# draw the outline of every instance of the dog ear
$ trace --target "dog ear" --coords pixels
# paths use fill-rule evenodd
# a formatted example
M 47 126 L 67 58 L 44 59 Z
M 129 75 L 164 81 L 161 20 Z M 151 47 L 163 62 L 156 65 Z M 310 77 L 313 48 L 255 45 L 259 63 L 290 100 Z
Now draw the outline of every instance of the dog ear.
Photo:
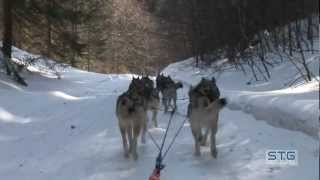
M 183 88 L 183 84 L 180 82 L 176 82 L 175 84 L 176 88 Z
M 127 101 L 127 99 L 123 99 L 121 102 L 121 105 L 124 105 L 122 106 L 126 105 Z
M 216 84 L 216 80 L 215 77 L 211 77 L 213 78 L 211 80 L 213 84 Z

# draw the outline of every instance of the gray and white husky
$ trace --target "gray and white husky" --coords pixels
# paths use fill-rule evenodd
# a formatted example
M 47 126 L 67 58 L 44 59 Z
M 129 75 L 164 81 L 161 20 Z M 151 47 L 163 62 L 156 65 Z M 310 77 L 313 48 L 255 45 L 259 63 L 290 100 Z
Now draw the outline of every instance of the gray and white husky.
M 220 93 L 218 88 L 215 83 L 214 78 L 212 80 L 208 80 L 203 78 L 200 82 L 196 87 L 191 87 L 189 91 L 189 96 L 188 115 L 192 132 L 195 142 L 195 155 L 200 155 L 200 145 L 206 145 L 208 135 L 211 133 L 210 144 L 211 153 L 214 158 L 218 157 L 217 156 L 216 143 L 215 138 L 217 131 L 218 126 L 219 112 L 227 103 L 225 98 L 220 98 Z
M 165 76 L 162 74 L 161 74 L 157 76 L 156 81 L 157 89 L 161 92 L 162 96 L 162 104 L 164 105 L 165 111 L 166 112 L 168 112 L 169 106 L 173 106 L 174 111 L 177 107 L 176 103 L 177 99 L 177 89 L 182 88 L 183 88 L 183 86 L 181 82 L 174 82 L 171 78 L 170 76 Z M 171 105 L 171 101 L 174 104 L 172 105 Z
M 129 86 L 128 90 L 119 96 L 117 100 L 116 107 L 116 115 L 118 120 L 120 131 L 122 137 L 124 153 L 125 157 L 132 155 L 134 159 L 138 159 L 137 148 L 138 138 L 141 132 L 141 139 L 142 143 L 145 143 L 145 136 L 147 128 L 147 104 L 144 95 L 146 91 L 145 87 L 141 79 L 137 78 L 133 78 Z
M 195 155 L 200 155 L 200 146 L 206 144 L 207 137 L 211 132 L 210 141 L 210 145 L 211 155 L 215 158 L 217 157 L 216 140 L 216 135 L 218 128 L 219 111 L 226 105 L 226 99 L 224 98 L 217 99 L 214 101 L 210 103 L 210 102 L 209 98 L 205 97 L 200 97 L 196 100 L 198 101 L 198 106 L 194 107 L 192 107 L 192 111 L 191 111 L 189 120 L 192 133 L 194 138 L 195 144 Z
M 160 107 L 160 102 L 159 91 L 155 88 L 154 87 L 154 83 L 148 76 L 144 76 L 141 80 L 143 84 L 145 90 L 144 93 L 144 97 L 146 102 L 147 110 L 151 111 L 152 113 L 152 121 L 154 126 L 157 127 L 158 125 L 157 121 L 157 117 L 158 111 Z
M 163 98 L 162 99 L 165 110 L 165 112 L 168 112 L 169 107 L 172 106 L 173 110 L 176 110 L 177 108 L 177 89 L 182 88 L 183 88 L 183 86 L 181 82 L 175 82 L 169 85 L 168 86 L 168 87 L 163 90 L 162 94 Z
M 131 82 L 127 91 L 119 96 L 117 100 L 116 107 L 116 115 L 118 119 L 119 126 L 122 138 L 125 158 L 132 155 L 134 159 L 138 159 L 137 148 L 137 143 L 139 135 L 141 134 L 141 139 L 142 143 L 145 143 L 145 136 L 147 129 L 147 111 L 152 109 L 153 113 L 153 120 L 156 127 L 157 125 L 156 118 L 159 105 L 159 99 L 158 94 L 153 86 L 153 81 L 146 77 L 140 78 L 134 78 Z
M 144 104 L 142 96 L 135 96 L 129 93 L 130 92 L 126 92 L 121 95 L 117 98 L 116 112 L 117 118 L 118 116 L 118 121 L 123 143 L 124 154 L 127 159 L 131 153 L 134 159 L 138 159 L 137 149 L 138 137 L 142 131 L 142 142 L 145 142 L 145 136 L 147 117 L 147 113 Z

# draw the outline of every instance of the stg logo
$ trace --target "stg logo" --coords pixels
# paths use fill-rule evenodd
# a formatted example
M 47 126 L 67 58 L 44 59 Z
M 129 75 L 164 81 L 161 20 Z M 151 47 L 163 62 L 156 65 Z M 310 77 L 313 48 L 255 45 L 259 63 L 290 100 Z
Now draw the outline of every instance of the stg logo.
M 298 165 L 298 151 L 296 150 L 267 150 L 265 156 L 266 162 L 267 164 L 276 165 L 290 165 L 294 166 Z

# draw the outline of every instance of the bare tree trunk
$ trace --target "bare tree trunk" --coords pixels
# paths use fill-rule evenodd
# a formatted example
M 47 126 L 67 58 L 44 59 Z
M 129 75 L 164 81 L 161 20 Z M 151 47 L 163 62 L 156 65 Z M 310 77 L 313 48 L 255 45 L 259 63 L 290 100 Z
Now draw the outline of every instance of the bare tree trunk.
M 312 80 L 311 73 L 307 65 L 303 50 L 301 43 L 301 37 L 302 39 L 301 34 L 299 24 L 297 20 L 296 21 L 296 25 L 295 25 L 296 27 L 295 32 L 297 44 L 297 48 L 299 49 L 299 52 L 301 56 L 302 60 L 302 64 L 304 68 L 304 69 L 306 72 L 307 79 L 310 81 Z
M 13 42 L 12 39 L 12 12 L 11 14 L 12 6 L 12 2 L 9 1 L 11 0 L 3 0 L 3 10 L 2 10 L 4 14 L 3 17 L 4 30 L 3 31 L 3 45 L 2 49 L 4 57 L 4 62 L 6 70 L 7 75 L 11 75 L 11 70 L 10 66 L 11 54 L 12 49 L 11 48 Z
M 73 43 L 71 44 L 73 44 L 71 48 L 72 54 L 72 58 L 71 56 L 70 63 L 73 68 L 74 67 L 76 66 L 76 57 L 77 55 L 75 47 L 77 45 L 75 45 L 77 41 L 77 24 L 73 18 L 71 28 L 71 34 Z M 72 0 L 72 10 L 74 15 L 77 12 L 78 8 L 78 3 L 77 1 L 79 0 Z M 73 17 L 74 19 L 74 16 Z
M 239 58 L 237 62 L 239 64 L 241 71 L 245 74 L 243 75 L 247 75 L 247 72 L 245 71 L 245 67 L 244 69 L 242 62 L 241 64 L 241 59 Z
M 273 41 L 274 46 L 278 52 L 279 46 L 280 42 L 279 44 L 279 38 L 278 37 L 279 33 L 278 28 L 275 28 L 273 32 L 272 33 L 273 40 L 274 42 Z
M 51 0 L 47 0 L 46 3 L 46 7 L 47 15 L 46 13 L 47 32 L 46 47 L 47 45 L 46 50 L 46 56 L 49 57 L 50 57 L 51 53 L 51 47 L 52 31 L 52 24 L 50 14 L 50 10 L 52 6 L 52 2 Z
M 12 46 L 13 40 L 13 31 L 12 33 L 13 19 L 12 13 L 13 7 L 13 1 L 11 0 L 3 0 L 3 13 L 4 11 L 3 18 L 4 29 L 3 32 L 3 45 L 2 49 L 4 57 L 4 59 L 7 75 L 9 75 L 13 74 L 15 81 L 17 81 L 19 84 L 27 86 L 27 84 L 24 80 L 19 74 L 11 63 Z
M 286 40 L 286 29 L 284 26 L 282 29 L 282 48 L 283 52 L 286 52 L 286 45 L 287 47 Z
M 302 68 L 301 70 L 296 61 L 296 60 L 293 59 L 293 57 L 286 53 L 285 52 L 287 59 L 288 57 L 288 59 L 294 66 L 301 75 L 305 81 L 308 81 L 305 76 L 302 70 Z
M 313 35 L 312 20 L 312 15 L 309 15 L 308 18 L 308 27 L 307 36 L 311 46 L 311 51 L 313 55 L 314 53 L 314 48 L 313 39 Z
M 259 33 L 259 36 L 258 34 L 260 41 L 261 42 L 259 47 L 260 47 L 259 57 L 262 64 L 266 73 L 268 78 L 270 79 L 271 77 L 271 75 L 269 71 L 267 65 L 266 67 L 265 56 L 265 51 L 263 43 L 265 41 L 266 44 L 267 42 L 267 40 L 262 37 L 264 36 Z
M 254 69 L 254 62 L 250 59 L 249 61 L 248 59 L 248 64 L 251 70 L 256 81 L 258 81 L 258 79 L 256 73 Z
M 280 29 L 282 29 L 281 33 L 282 37 L 282 51 L 285 52 L 286 52 L 287 43 L 286 40 L 287 42 L 286 37 L 286 24 L 285 26 Z M 287 13 L 286 8 L 286 3 L 285 1 L 281 1 L 281 10 L 282 8 L 281 15 L 281 22 L 284 23 L 285 21 L 285 17 Z
M 290 22 L 288 25 L 288 33 L 289 47 L 289 55 L 292 56 L 293 55 L 292 52 L 292 47 L 293 49 L 292 44 L 292 28 Z

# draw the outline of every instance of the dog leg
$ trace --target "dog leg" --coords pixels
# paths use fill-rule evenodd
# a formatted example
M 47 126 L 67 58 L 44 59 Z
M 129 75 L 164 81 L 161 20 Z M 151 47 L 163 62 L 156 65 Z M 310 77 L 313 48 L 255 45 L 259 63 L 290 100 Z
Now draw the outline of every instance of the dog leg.
M 154 127 L 158 127 L 157 120 L 157 115 L 158 111 L 155 109 L 153 110 L 152 111 L 152 120 L 154 124 Z
M 168 107 L 169 103 L 168 102 L 168 98 L 163 98 L 163 102 L 165 110 L 164 111 L 166 114 L 168 111 Z
M 191 103 L 188 104 L 187 112 L 187 116 L 189 119 L 191 114 L 192 108 Z
M 132 154 L 133 144 L 133 128 L 131 124 L 130 127 L 127 128 L 127 133 L 129 141 L 129 154 Z
M 161 101 L 164 108 L 165 108 L 166 104 L 165 106 L 165 99 L 162 94 L 162 98 Z
M 211 154 L 214 158 L 217 158 L 217 154 L 216 143 L 216 132 L 214 132 L 214 129 L 212 129 L 211 138 L 210 137 L 211 142 L 210 146 Z
M 147 122 L 145 119 L 142 125 L 142 132 L 141 139 L 141 143 L 144 144 L 146 143 L 146 138 L 147 126 Z
M 200 143 L 198 139 L 198 137 L 195 143 L 195 156 L 200 156 L 201 155 L 200 148 Z
M 138 137 L 140 133 L 141 126 L 139 125 L 135 125 L 134 129 L 133 130 L 133 139 L 132 144 L 133 142 L 132 147 L 132 155 L 135 161 L 136 160 L 138 159 L 137 148 L 137 143 Z
M 194 127 L 194 125 L 192 126 L 191 124 L 192 131 L 193 137 L 194 135 L 195 145 L 195 156 L 199 156 L 201 155 L 200 150 L 200 142 L 199 140 L 200 136 L 199 132 L 199 128 Z
M 174 110 L 177 110 L 178 106 L 177 108 L 177 94 L 175 94 L 173 98 L 172 98 L 174 106 Z
M 129 156 L 129 152 L 127 138 L 127 134 L 125 128 L 120 128 L 120 130 L 122 138 L 123 144 L 124 154 L 125 158 L 128 158 Z
M 207 144 L 207 140 L 210 130 L 210 128 L 205 128 L 205 132 L 204 136 L 202 136 L 201 142 L 201 146 L 206 146 Z

